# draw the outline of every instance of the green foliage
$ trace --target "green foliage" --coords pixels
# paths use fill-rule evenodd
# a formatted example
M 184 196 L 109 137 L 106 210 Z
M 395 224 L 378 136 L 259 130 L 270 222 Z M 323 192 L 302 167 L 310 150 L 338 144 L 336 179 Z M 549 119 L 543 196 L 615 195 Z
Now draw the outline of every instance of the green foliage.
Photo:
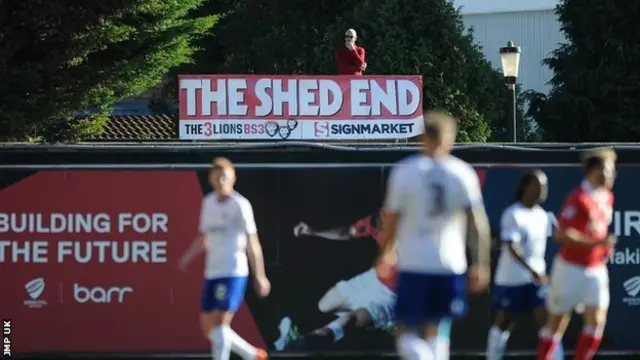
M 473 44 L 472 36 L 466 32 L 460 15 L 448 0 L 434 0 L 424 1 L 417 5 L 411 0 L 388 1 L 384 0 L 363 0 L 349 12 L 340 15 L 335 23 L 329 27 L 328 33 L 341 35 L 347 27 L 355 27 L 361 34 L 363 46 L 368 50 L 368 73 L 381 74 L 423 74 L 424 108 L 444 108 L 460 119 L 460 130 L 459 140 L 463 142 L 482 142 L 488 140 L 490 133 L 490 123 L 485 120 L 485 113 L 499 110 L 503 101 L 495 94 L 504 89 L 502 77 L 492 70 L 488 62 L 484 60 L 480 49 Z M 324 67 L 335 66 L 331 55 L 334 47 L 326 43 L 316 54 L 316 58 L 325 58 Z M 490 96 L 484 96 L 487 89 L 491 92 Z
M 640 29 L 637 25 L 635 17 L 628 15 L 640 12 L 640 3 L 605 0 L 565 0 L 555 9 L 568 42 L 560 46 L 545 63 L 554 73 L 551 83 L 552 89 L 549 95 L 534 93 L 527 94 L 532 106 L 528 113 L 535 119 L 550 140 L 565 142 L 637 141 L 640 137 L 640 74 L 638 70 L 640 66 Z
M 496 72 L 484 58 L 480 48 L 473 43 L 472 34 L 465 30 L 461 17 L 449 0 L 424 0 L 418 3 L 410 0 L 272 0 L 267 3 L 260 1 L 243 0 L 226 4 L 218 10 L 226 14 L 215 29 L 215 36 L 208 38 L 208 48 L 194 65 L 180 70 L 195 73 L 290 74 L 336 74 L 334 50 L 342 45 L 344 30 L 355 27 L 360 37 L 359 44 L 367 49 L 368 75 L 387 74 L 422 75 L 424 82 L 424 107 L 446 109 L 461 120 L 460 141 L 482 142 L 500 137 L 492 137 L 492 132 L 499 135 L 504 133 L 506 103 L 509 99 L 500 73 Z
M 224 51 L 224 60 L 218 64 L 202 64 L 206 68 L 220 73 L 263 74 L 318 74 L 318 61 L 315 57 L 316 48 L 327 40 L 327 27 L 335 21 L 337 15 L 343 13 L 357 4 L 362 0 L 274 0 L 266 2 L 244 0 L 235 6 L 228 8 L 229 16 L 216 28 L 217 46 Z M 333 59 L 332 51 L 329 56 Z M 347 30 L 342 28 L 341 33 Z
M 523 91 L 520 85 L 516 85 L 516 110 L 517 142 L 541 142 L 545 141 L 543 133 L 535 120 L 527 115 L 528 100 L 532 92 L 531 90 Z M 492 141 L 499 142 L 511 142 L 507 126 L 510 121 L 508 108 L 511 104 L 510 98 L 511 94 L 505 95 L 505 115 L 504 122 L 494 128 L 494 132 L 492 134 Z
M 0 132 L 2 140 L 22 140 L 36 138 L 58 141 L 83 139 L 101 133 L 108 109 L 114 102 L 141 93 L 158 83 L 171 68 L 190 61 L 195 49 L 191 40 L 205 33 L 217 20 L 212 16 L 190 16 L 190 12 L 198 7 L 203 0 L 86 0 L 81 2 L 66 0 L 5 0 L 2 7 L 13 10 L 0 12 L 0 76 Z M 88 111 L 86 116 L 78 116 L 79 111 Z

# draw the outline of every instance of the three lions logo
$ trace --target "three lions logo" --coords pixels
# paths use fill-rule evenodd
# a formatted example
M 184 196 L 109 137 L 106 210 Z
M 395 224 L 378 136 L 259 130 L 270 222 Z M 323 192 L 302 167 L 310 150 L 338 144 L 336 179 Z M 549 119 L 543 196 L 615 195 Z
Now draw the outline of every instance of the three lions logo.
M 271 121 L 266 122 L 265 126 L 266 132 L 270 137 L 275 137 L 273 136 L 279 135 L 283 140 L 288 138 L 291 134 L 294 129 L 298 127 L 298 120 L 291 119 L 286 121 L 286 125 L 281 125 L 277 122 Z

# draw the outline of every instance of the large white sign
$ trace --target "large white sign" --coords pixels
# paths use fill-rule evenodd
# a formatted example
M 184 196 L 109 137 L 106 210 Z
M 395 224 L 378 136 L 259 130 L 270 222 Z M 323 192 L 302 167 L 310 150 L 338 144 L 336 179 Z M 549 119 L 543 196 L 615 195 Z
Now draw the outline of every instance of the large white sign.
M 297 140 L 390 139 L 411 137 L 421 133 L 422 115 L 422 81 L 420 76 L 376 76 L 370 77 L 350 76 L 254 76 L 203 75 L 187 75 L 179 77 L 180 111 L 180 139 L 217 139 L 240 140 L 250 139 Z

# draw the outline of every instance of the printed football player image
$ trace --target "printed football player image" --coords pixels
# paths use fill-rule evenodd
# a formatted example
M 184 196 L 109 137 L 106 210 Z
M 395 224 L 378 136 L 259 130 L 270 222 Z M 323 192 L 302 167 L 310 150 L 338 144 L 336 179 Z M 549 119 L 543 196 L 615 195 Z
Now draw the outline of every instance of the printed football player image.
M 395 268 L 391 269 L 383 269 L 381 264 L 376 266 L 347 280 L 340 281 L 327 291 L 318 303 L 318 309 L 323 313 L 333 313 L 338 316 L 336 320 L 303 336 L 298 336 L 297 331 L 288 317 L 282 318 L 279 328 L 281 335 L 274 345 L 277 350 L 294 347 L 299 348 L 321 348 L 329 344 L 340 341 L 348 333 L 356 329 L 372 328 L 389 331 L 394 329 L 395 325 L 394 306 L 396 297 L 393 288 L 396 276 Z M 359 220 L 353 224 L 330 229 L 321 230 L 315 229 L 303 222 L 294 227 L 293 232 L 295 237 L 310 236 L 323 238 L 328 240 L 341 241 L 366 238 L 375 240 L 379 245 L 379 238 L 381 226 L 382 209 L 375 213 Z

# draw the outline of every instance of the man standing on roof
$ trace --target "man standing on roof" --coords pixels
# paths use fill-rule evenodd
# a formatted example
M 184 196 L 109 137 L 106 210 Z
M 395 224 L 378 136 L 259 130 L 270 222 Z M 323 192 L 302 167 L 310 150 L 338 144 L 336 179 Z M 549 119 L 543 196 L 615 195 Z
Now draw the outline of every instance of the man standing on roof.
M 345 33 L 345 41 L 344 46 L 342 46 L 336 50 L 336 57 L 338 72 L 339 75 L 362 75 L 362 72 L 366 70 L 367 65 L 365 61 L 365 49 L 355 44 L 358 35 L 354 29 L 348 29 Z

